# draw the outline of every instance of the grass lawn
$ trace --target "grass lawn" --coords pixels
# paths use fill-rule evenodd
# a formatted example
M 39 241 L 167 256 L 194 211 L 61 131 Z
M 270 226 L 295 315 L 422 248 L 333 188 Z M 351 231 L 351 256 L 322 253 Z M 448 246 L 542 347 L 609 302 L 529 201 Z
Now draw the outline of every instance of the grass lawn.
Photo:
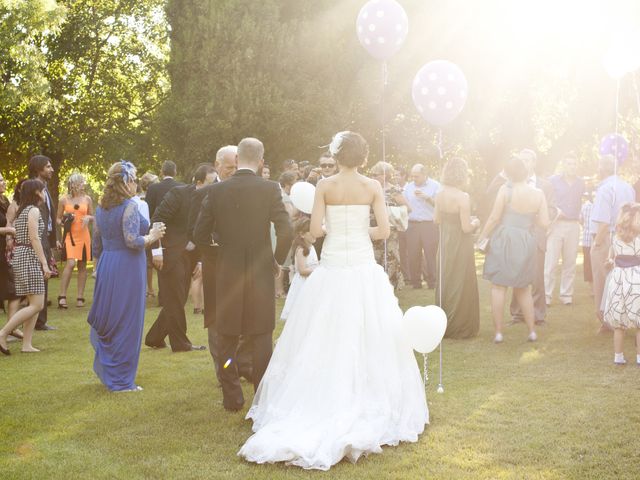
M 36 334 L 34 345 L 44 350 L 39 354 L 20 354 L 18 344 L 11 344 L 12 356 L 0 358 L 0 479 L 111 479 L 118 478 L 235 479 L 314 478 L 359 479 L 401 478 L 414 479 L 501 478 L 640 479 L 640 368 L 635 365 L 634 335 L 626 335 L 625 350 L 629 365 L 614 367 L 611 335 L 597 335 L 591 299 L 579 273 L 574 306 L 553 305 L 548 312 L 548 325 L 539 329 L 539 342 L 527 343 L 524 325 L 506 327 L 504 344 L 494 345 L 486 282 L 480 282 L 482 308 L 481 333 L 475 340 L 444 341 L 444 394 L 437 394 L 437 355 L 430 355 L 428 395 L 431 423 L 417 443 L 384 448 L 384 453 L 363 458 L 355 465 L 343 461 L 325 474 L 276 465 L 258 466 L 241 461 L 235 453 L 250 434 L 251 422 L 243 420 L 244 413 L 231 414 L 223 410 L 209 352 L 177 353 L 143 347 L 137 380 L 145 389 L 139 393 L 113 394 L 106 391 L 92 371 L 93 352 L 88 340 L 87 308 L 49 309 L 50 323 L 59 330 Z M 407 290 L 398 294 L 403 308 L 433 302 L 433 292 Z M 207 344 L 201 316 L 192 315 L 188 305 L 190 337 L 194 343 Z M 145 333 L 159 310 L 151 306 L 147 311 Z M 50 286 L 51 298 L 56 298 L 59 284 L 54 280 Z M 252 399 L 252 389 L 245 383 L 246 398 Z M 75 297 L 75 277 L 68 298 Z

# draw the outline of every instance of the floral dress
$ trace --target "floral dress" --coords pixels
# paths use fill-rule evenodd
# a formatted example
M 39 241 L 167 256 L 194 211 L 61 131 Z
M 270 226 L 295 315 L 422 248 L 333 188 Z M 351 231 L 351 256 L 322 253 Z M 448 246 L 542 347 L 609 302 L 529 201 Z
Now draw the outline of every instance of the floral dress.
M 398 290 L 404 288 L 405 284 L 404 277 L 401 270 L 400 249 L 397 229 L 391 225 L 391 232 L 389 237 L 386 242 L 386 270 L 390 281 L 394 288 Z M 395 199 L 398 195 L 402 195 L 402 189 L 396 186 L 388 186 L 385 192 L 385 201 L 388 206 L 401 206 Z M 385 267 L 385 241 L 381 240 L 373 241 L 375 259 L 378 264 Z M 372 211 L 371 218 L 372 226 L 376 225 L 374 214 Z
M 604 321 L 615 328 L 640 328 L 640 236 L 636 237 L 629 243 L 623 242 L 617 235 L 612 241 L 612 248 L 616 257 L 614 267 L 608 277 L 604 303 Z

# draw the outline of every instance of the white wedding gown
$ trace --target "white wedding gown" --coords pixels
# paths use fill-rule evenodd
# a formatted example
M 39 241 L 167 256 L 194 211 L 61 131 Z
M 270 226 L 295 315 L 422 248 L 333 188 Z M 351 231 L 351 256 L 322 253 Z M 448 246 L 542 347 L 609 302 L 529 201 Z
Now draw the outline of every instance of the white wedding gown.
M 382 445 L 396 445 L 401 441 L 416 442 L 428 421 L 428 409 L 422 380 L 413 351 L 401 329 L 402 314 L 387 275 L 376 262 L 368 232 L 370 207 L 366 205 L 333 205 L 326 208 L 327 235 L 323 246 L 320 264 L 308 278 L 288 318 L 247 416 L 253 420 L 253 434 L 237 453 L 249 461 L 260 463 L 281 461 L 308 469 L 326 470 L 345 457 L 355 462 L 362 454 L 380 453 Z

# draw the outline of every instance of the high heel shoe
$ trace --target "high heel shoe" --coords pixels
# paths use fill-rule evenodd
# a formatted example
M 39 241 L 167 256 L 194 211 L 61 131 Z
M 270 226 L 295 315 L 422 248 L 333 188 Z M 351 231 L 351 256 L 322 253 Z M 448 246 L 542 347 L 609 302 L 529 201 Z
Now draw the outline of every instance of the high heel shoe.
M 67 309 L 68 307 L 67 303 L 66 302 L 66 296 L 59 296 L 57 297 L 58 305 L 58 309 Z M 64 299 L 64 303 L 60 302 Z

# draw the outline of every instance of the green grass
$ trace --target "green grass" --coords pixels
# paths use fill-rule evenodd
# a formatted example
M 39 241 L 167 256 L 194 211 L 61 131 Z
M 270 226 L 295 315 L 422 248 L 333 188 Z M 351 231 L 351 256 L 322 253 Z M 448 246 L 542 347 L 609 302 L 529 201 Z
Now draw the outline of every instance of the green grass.
M 611 336 L 597 335 L 591 300 L 579 275 L 574 307 L 554 306 L 549 310 L 548 325 L 539 329 L 540 339 L 536 344 L 527 343 L 524 325 L 505 327 L 505 343 L 496 347 L 491 341 L 493 333 L 488 301 L 489 284 L 481 280 L 482 315 L 480 336 L 472 340 L 444 342 L 444 394 L 437 394 L 437 355 L 430 355 L 428 397 L 432 421 L 417 444 L 403 444 L 360 460 L 356 465 L 343 461 L 327 473 L 306 471 L 280 465 L 257 466 L 240 460 L 235 453 L 250 434 L 251 422 L 243 420 L 244 413 L 230 414 L 223 410 L 209 352 L 179 353 L 143 348 L 137 380 L 145 389 L 142 393 L 109 394 L 92 372 L 93 353 L 88 340 L 87 309 L 50 310 L 50 322 L 59 330 L 36 334 L 34 345 L 44 350 L 41 354 L 21 355 L 17 344 L 11 344 L 13 356 L 0 358 L 0 479 L 146 478 L 215 479 L 331 478 L 342 479 L 417 478 L 496 478 L 565 479 L 638 478 L 640 474 L 640 370 L 633 361 L 624 367 L 614 367 Z M 407 290 L 399 294 L 402 307 L 433 302 L 433 292 Z M 189 314 L 189 333 L 194 343 L 206 344 L 206 332 L 202 327 L 202 317 Z M 624 341 L 627 359 L 635 360 L 633 334 Z M 158 309 L 147 309 L 146 329 L 155 318 Z M 53 299 L 57 294 L 58 286 L 56 280 L 50 285 Z M 250 385 L 244 384 L 247 399 L 253 398 Z M 68 296 L 75 296 L 75 278 Z

